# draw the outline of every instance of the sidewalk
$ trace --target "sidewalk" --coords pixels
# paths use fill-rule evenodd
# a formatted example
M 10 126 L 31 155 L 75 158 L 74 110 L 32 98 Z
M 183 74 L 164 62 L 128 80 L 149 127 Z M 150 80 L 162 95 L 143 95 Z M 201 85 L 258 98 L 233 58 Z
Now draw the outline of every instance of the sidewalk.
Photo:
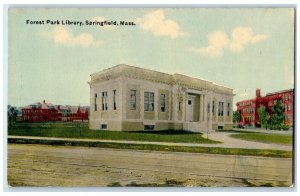
M 8 139 L 12 138 L 15 139 L 32 139 L 47 140 L 70 141 L 74 141 L 97 142 L 106 142 L 113 143 L 136 144 L 148 144 L 157 145 L 178 146 L 201 147 L 214 147 L 231 148 L 235 148 L 258 149 L 268 149 L 279 150 L 292 151 L 292 145 L 267 144 L 265 143 L 255 142 L 236 139 L 229 137 L 230 133 L 215 132 L 211 132 L 209 135 L 204 134 L 203 137 L 217 141 L 220 141 L 224 143 L 218 144 L 208 144 L 186 143 L 182 143 L 160 142 L 138 141 L 113 140 L 101 140 L 97 139 L 69 138 L 63 138 L 45 137 L 23 136 L 8 136 Z
M 293 130 L 289 130 L 285 131 L 281 130 L 269 130 L 254 128 L 253 129 L 249 128 L 242 129 L 240 128 L 234 128 L 235 131 L 246 132 L 261 133 L 276 134 L 289 135 L 293 135 Z
M 264 142 L 249 141 L 235 138 L 233 138 L 229 136 L 236 133 L 224 132 L 217 132 L 213 131 L 208 134 L 207 133 L 203 134 L 203 137 L 206 138 L 217 141 L 221 141 L 224 143 L 220 144 L 213 144 L 217 146 L 214 147 L 234 148 L 238 148 L 255 149 L 266 149 L 283 150 L 292 151 L 293 147 L 292 145 L 286 144 L 262 143 Z

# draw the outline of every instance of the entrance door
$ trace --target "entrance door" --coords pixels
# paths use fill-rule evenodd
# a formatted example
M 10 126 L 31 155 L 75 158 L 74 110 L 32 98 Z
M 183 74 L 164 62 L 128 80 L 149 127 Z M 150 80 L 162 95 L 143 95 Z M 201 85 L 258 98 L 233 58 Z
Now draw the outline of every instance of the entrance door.
M 193 116 L 194 110 L 193 112 L 194 108 L 194 97 L 188 97 L 187 110 L 186 109 L 187 114 L 186 115 L 187 119 L 185 119 L 189 122 L 193 122 L 194 120 Z

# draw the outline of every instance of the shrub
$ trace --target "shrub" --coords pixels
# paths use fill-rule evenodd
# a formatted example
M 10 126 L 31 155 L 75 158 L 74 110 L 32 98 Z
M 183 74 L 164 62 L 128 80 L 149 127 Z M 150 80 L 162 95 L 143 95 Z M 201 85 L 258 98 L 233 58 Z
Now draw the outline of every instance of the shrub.
M 288 125 L 282 125 L 282 129 L 286 131 L 289 130 L 290 126 Z

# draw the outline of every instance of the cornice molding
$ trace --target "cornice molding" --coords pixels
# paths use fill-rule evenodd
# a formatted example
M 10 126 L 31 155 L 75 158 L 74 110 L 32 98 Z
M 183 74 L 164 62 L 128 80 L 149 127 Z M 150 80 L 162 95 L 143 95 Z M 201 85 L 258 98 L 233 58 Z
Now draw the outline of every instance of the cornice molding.
M 105 70 L 92 74 L 91 75 L 91 83 L 96 83 L 110 80 L 115 79 L 121 77 L 125 77 L 129 78 L 149 81 L 157 83 L 161 83 L 171 85 L 177 85 L 198 90 L 207 90 L 212 91 L 218 93 L 225 94 L 233 96 L 233 89 L 216 84 L 212 82 L 199 79 L 179 74 L 173 74 L 173 75 L 160 72 L 142 68 L 126 65 L 121 64 Z

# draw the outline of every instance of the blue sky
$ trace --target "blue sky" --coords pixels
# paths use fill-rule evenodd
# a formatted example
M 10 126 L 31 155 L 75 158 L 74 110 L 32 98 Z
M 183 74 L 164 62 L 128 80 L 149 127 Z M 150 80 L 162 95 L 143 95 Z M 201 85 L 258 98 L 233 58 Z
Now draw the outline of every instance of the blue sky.
M 293 88 L 294 82 L 294 14 L 293 9 L 241 8 L 228 9 L 224 8 L 172 8 L 168 9 L 150 8 L 145 9 L 113 8 L 77 8 L 73 9 L 59 8 L 44 9 L 38 8 L 31 9 L 11 8 L 9 12 L 8 63 L 8 104 L 23 106 L 35 102 L 44 100 L 56 104 L 89 105 L 89 87 L 87 83 L 90 74 L 122 63 L 156 70 L 169 73 L 179 73 L 207 80 L 233 88 L 235 93 L 234 102 L 254 97 L 256 88 L 260 88 L 263 94 L 279 90 Z M 96 21 L 134 21 L 136 26 L 105 26 L 43 25 L 32 25 L 26 24 L 26 20 L 60 20 L 83 21 L 87 20 Z

